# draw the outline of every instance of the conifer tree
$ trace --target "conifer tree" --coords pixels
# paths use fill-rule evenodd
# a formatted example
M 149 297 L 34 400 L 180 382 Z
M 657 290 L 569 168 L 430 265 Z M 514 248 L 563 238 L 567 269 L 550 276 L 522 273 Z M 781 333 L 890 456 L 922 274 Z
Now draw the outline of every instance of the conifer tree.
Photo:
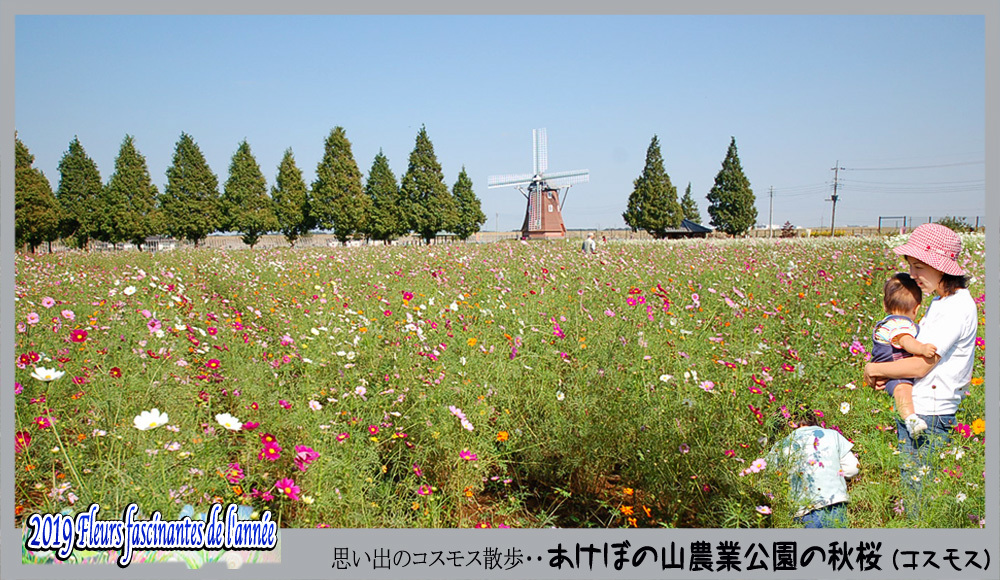
M 745 234 L 755 224 L 757 217 L 754 194 L 741 166 L 735 141 L 733 136 L 721 168 L 707 197 L 709 203 L 708 212 L 711 218 L 711 225 L 717 229 L 733 236 Z
M 361 182 L 361 173 L 356 163 L 344 128 L 338 126 L 333 129 L 325 141 L 325 153 L 316 170 L 316 179 L 312 185 L 311 216 L 319 228 L 332 229 L 337 239 L 344 243 L 355 233 L 363 233 L 368 229 L 366 223 L 371 210 L 371 200 L 364 192 Z
M 115 162 L 115 170 L 102 192 L 104 212 L 102 216 L 102 229 L 107 235 L 108 241 L 115 244 L 127 241 L 131 242 L 141 251 L 147 237 L 157 233 L 157 205 L 158 189 L 152 182 L 144 156 L 136 149 L 133 137 L 126 134 Z
M 701 219 L 699 210 L 697 204 L 691 194 L 691 184 L 689 181 L 683 197 L 681 203 L 683 218 L 692 222 L 699 224 L 701 224 Z
M 625 222 L 634 231 L 644 229 L 657 239 L 665 237 L 667 230 L 678 228 L 683 218 L 682 209 L 678 201 L 676 189 L 664 168 L 658 137 L 654 135 L 648 148 L 643 172 L 634 182 L 634 190 L 629 196 L 627 209 L 622 215 Z
M 221 218 L 219 205 L 218 178 L 210 169 L 199 147 L 190 135 L 182 133 L 175 148 L 172 165 L 168 168 L 166 173 L 168 180 L 161 202 L 164 226 L 167 232 L 175 238 L 193 241 L 196 247 L 209 234 L 219 230 Z
M 471 179 L 467 174 L 463 165 L 457 180 L 452 189 L 452 194 L 456 202 L 458 214 L 457 225 L 452 229 L 458 238 L 464 240 L 480 230 L 481 226 L 486 222 L 486 217 L 481 208 L 481 203 L 473 190 L 473 184 Z
M 27 245 L 30 252 L 34 253 L 37 247 L 43 243 L 58 240 L 60 220 L 60 207 L 48 181 L 41 170 L 33 167 L 34 157 L 27 148 L 15 135 L 15 244 L 19 247 Z
M 374 159 L 365 187 L 366 193 L 372 201 L 372 211 L 369 223 L 369 234 L 374 240 L 389 241 L 408 232 L 408 225 L 405 212 L 400 195 L 399 186 L 386 157 L 380 150 Z
M 272 201 L 268 195 L 265 178 L 245 138 L 239 145 L 231 160 L 228 176 L 221 199 L 222 221 L 222 229 L 240 233 L 242 241 L 253 249 L 263 235 L 279 228 Z
M 301 171 L 296 165 L 291 147 L 285 151 L 279 167 L 275 185 L 270 189 L 278 228 L 284 235 L 289 244 L 293 247 L 299 238 L 308 233 L 310 226 L 308 219 L 309 212 L 308 192 Z
M 77 137 L 74 137 L 59 164 L 60 180 L 56 195 L 62 210 L 60 227 L 61 235 L 78 248 L 87 249 L 90 240 L 94 238 L 107 238 L 106 233 L 101 231 L 100 217 L 103 213 L 100 205 L 103 186 L 97 165 L 87 154 Z
M 401 189 L 409 220 L 409 229 L 419 234 L 427 244 L 440 232 L 454 227 L 458 219 L 457 207 L 454 199 L 444 182 L 442 170 L 434 152 L 432 143 L 427 134 L 425 126 L 422 126 L 416 137 L 415 146 L 409 157 L 408 169 L 402 180 Z

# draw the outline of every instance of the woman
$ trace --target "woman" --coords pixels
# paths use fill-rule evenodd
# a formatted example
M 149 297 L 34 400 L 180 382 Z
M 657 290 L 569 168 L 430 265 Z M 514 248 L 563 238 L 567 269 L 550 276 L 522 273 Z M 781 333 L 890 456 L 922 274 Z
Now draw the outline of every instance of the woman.
M 975 303 L 967 289 L 968 281 L 957 259 L 962 247 L 958 235 L 948 228 L 938 224 L 925 224 L 915 228 L 906 244 L 893 249 L 908 261 L 910 275 L 925 294 L 935 295 L 918 326 L 921 342 L 936 346 L 936 354 L 930 357 L 914 356 L 890 362 L 869 363 L 865 366 L 864 382 L 881 391 L 889 379 L 914 379 L 912 394 L 914 411 L 929 427 L 915 438 L 909 434 L 903 422 L 897 417 L 897 431 L 901 444 L 901 475 L 909 496 L 904 505 L 909 516 L 915 518 L 919 516 L 921 478 L 932 471 L 931 463 L 938 448 L 948 443 L 955 423 L 955 415 L 972 376 L 978 318 Z

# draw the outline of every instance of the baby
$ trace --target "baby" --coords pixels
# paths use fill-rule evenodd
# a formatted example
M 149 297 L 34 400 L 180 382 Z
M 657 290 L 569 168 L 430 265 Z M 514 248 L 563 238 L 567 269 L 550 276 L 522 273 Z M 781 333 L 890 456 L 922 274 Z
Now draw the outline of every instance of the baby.
M 887 316 L 877 323 L 873 331 L 872 362 L 888 362 L 913 355 L 931 357 L 936 354 L 936 346 L 917 341 L 918 328 L 914 320 L 922 299 L 921 290 L 913 279 L 906 273 L 898 273 L 885 282 L 883 302 Z M 911 437 L 915 437 L 927 428 L 927 423 L 915 414 L 912 399 L 913 379 L 894 379 L 887 382 L 885 390 L 894 398 L 896 408 L 904 422 Z

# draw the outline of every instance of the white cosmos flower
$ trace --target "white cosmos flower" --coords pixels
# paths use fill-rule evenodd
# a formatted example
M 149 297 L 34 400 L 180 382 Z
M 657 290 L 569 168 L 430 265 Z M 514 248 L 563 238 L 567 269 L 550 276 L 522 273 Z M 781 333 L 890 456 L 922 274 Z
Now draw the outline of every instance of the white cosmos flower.
M 36 379 L 45 382 L 49 382 L 57 380 L 65 374 L 65 371 L 56 370 L 55 368 L 51 369 L 39 366 L 31 373 L 31 376 Z
M 560 401 L 564 400 L 565 398 L 565 394 L 561 391 L 557 391 L 556 396 L 557 400 Z
M 217 422 L 228 430 L 236 431 L 242 429 L 242 422 L 228 413 L 222 413 L 215 416 Z
M 966 494 L 961 492 L 960 492 L 956 494 L 956 501 L 960 503 L 964 502 L 967 498 Z
M 134 418 L 134 424 L 137 429 L 142 430 L 148 430 L 167 423 L 168 421 L 168 416 L 166 413 L 162 413 L 156 408 L 154 408 L 149 411 L 142 411 L 139 415 Z
M 662 374 L 659 378 L 659 380 L 663 382 L 667 382 L 671 380 L 674 376 L 667 374 Z
M 840 410 L 842 414 L 846 414 L 850 411 L 851 407 L 849 403 L 847 402 L 842 402 L 840 406 Z
M 130 296 L 134 294 L 137 290 L 135 286 L 130 285 L 126 287 L 123 291 L 123 292 L 126 296 Z

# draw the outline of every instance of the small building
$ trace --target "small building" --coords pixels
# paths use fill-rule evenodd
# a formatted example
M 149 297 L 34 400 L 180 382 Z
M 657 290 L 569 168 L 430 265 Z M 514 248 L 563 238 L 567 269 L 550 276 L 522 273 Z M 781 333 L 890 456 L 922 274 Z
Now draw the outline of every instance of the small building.
M 700 238 L 706 238 L 713 230 L 705 227 L 690 220 L 684 219 L 679 228 L 667 230 L 665 234 L 665 239 Z

